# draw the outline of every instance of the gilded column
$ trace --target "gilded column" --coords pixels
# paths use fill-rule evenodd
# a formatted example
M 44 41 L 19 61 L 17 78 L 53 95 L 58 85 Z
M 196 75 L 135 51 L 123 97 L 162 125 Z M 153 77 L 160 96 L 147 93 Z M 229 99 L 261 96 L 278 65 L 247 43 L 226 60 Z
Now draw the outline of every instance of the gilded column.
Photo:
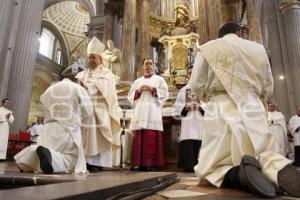
M 124 17 L 123 21 L 122 40 L 122 54 L 123 52 L 122 61 L 122 67 L 121 80 L 126 81 L 133 81 L 135 77 L 135 57 L 136 49 L 135 47 L 136 43 L 135 38 L 136 40 L 136 0 L 125 0 Z
M 16 132 L 20 130 L 20 129 L 25 130 L 26 129 L 31 95 L 33 72 L 34 74 L 34 65 L 39 45 L 38 38 L 39 40 L 42 17 L 42 14 L 44 6 L 45 0 L 23 0 L 21 6 L 19 26 L 17 31 L 17 35 L 13 55 L 13 59 L 11 67 L 9 81 L 9 85 L 7 93 L 8 98 L 10 98 L 12 105 L 12 109 L 14 113 L 15 119 L 12 128 L 11 132 Z
M 253 41 L 255 41 L 261 43 L 262 41 L 260 28 L 259 21 L 258 17 L 256 13 L 257 13 L 255 9 L 256 7 L 256 3 L 258 3 L 258 1 L 256 0 L 246 0 L 246 5 L 247 5 L 246 9 L 248 26 L 249 26 L 249 39 Z
M 292 84 L 294 88 L 293 89 L 292 94 L 297 105 L 295 106 L 300 106 L 300 84 L 299 79 L 300 69 L 299 65 L 300 61 L 299 51 L 300 53 L 300 36 L 299 38 L 300 32 L 300 2 L 297 0 L 287 0 L 279 2 L 279 9 L 282 15 L 284 35 L 285 36 L 286 48 L 287 52 L 286 53 L 288 65 L 288 72 L 290 76 Z

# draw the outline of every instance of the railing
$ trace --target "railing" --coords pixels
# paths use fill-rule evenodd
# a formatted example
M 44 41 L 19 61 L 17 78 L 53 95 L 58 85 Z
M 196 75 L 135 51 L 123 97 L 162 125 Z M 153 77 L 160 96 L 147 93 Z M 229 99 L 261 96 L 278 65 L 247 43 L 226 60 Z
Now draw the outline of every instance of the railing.
M 7 159 L 9 160 L 13 160 L 13 158 L 15 155 L 26 147 L 32 144 L 33 143 L 31 140 L 31 136 L 30 134 L 26 132 L 21 131 L 18 133 L 11 133 L 9 134 L 7 150 Z

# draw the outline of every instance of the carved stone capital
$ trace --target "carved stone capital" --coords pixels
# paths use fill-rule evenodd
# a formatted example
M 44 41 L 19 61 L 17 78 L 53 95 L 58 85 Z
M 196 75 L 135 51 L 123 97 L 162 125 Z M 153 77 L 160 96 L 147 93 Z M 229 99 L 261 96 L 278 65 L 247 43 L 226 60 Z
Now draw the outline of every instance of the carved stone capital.
M 284 0 L 280 2 L 279 9 L 282 13 L 284 13 L 290 10 L 295 9 L 300 9 L 300 1 L 298 0 Z

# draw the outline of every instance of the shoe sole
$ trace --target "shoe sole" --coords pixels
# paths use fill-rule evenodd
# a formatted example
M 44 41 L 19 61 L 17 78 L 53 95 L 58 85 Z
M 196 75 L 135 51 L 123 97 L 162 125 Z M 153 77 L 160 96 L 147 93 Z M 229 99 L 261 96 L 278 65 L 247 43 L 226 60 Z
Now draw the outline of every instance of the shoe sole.
M 286 173 L 281 177 L 279 178 L 278 176 L 278 181 L 280 189 L 281 189 L 286 192 L 291 196 L 296 197 L 300 197 L 300 188 L 299 184 L 300 178 L 300 172 L 295 168 L 294 167 L 290 167 L 290 171 Z M 288 180 L 289 181 L 284 181 L 284 180 Z
M 51 162 L 52 161 L 48 159 L 46 159 L 50 157 L 51 159 L 51 154 L 49 150 L 43 147 L 39 146 L 36 150 L 37 156 L 39 157 L 40 163 L 40 167 L 44 173 L 51 174 L 52 174 L 54 170 L 53 169 Z
M 261 172 L 261 166 L 257 160 L 253 157 L 249 156 L 245 155 L 247 156 L 244 156 L 241 162 L 239 175 L 242 183 L 243 187 L 249 189 L 250 192 L 259 196 L 267 198 L 272 198 L 276 196 L 276 193 L 274 188 L 272 184 Z M 255 180 L 253 179 L 255 176 Z

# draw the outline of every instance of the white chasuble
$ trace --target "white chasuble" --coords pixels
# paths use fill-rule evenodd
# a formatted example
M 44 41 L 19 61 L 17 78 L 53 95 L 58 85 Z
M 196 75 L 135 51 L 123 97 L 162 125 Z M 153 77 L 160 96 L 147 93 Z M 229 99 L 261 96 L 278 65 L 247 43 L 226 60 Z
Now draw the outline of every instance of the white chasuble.
M 89 123 L 89 127 L 86 134 L 84 139 L 85 143 L 85 153 L 87 160 L 89 164 L 98 166 L 107 167 L 112 167 L 113 162 L 112 159 L 112 152 L 118 150 L 120 143 L 120 135 L 121 131 L 120 120 L 121 110 L 118 104 L 117 94 L 115 85 L 114 76 L 110 70 L 100 65 L 95 70 L 88 69 L 77 74 L 76 78 L 83 82 L 87 85 L 87 89 L 90 96 L 93 102 L 95 113 L 91 119 Z

